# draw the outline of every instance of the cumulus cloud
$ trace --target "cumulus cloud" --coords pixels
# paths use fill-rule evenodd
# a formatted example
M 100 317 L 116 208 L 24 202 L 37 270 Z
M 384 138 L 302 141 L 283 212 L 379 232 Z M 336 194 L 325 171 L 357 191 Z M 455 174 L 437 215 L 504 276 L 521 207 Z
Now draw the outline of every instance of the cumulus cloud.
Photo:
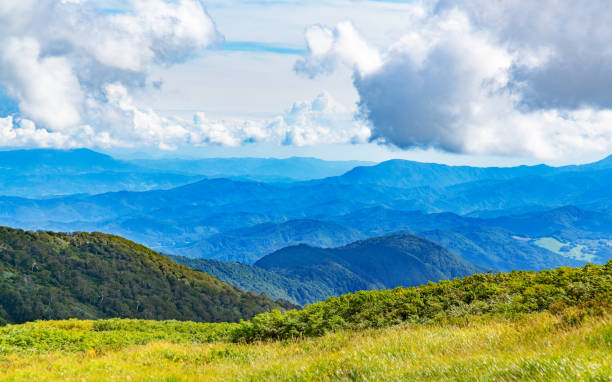
M 336 102 L 327 92 L 323 92 L 310 102 L 297 102 L 281 116 L 269 123 L 269 127 L 283 137 L 282 144 L 301 146 L 331 143 L 366 143 L 370 136 L 370 129 L 364 124 L 353 119 L 348 108 Z
M 14 38 L 5 39 L 0 60 L 0 64 L 3 70 L 0 76 L 7 87 L 19 101 L 19 107 L 22 113 L 52 129 L 61 129 L 67 126 L 74 126 L 80 122 L 80 111 L 83 95 L 77 78 L 72 69 L 70 62 L 64 57 L 41 57 L 40 44 L 33 38 Z
M 311 76 L 332 72 L 339 65 L 350 65 L 355 68 L 354 84 L 360 96 L 359 115 L 372 125 L 371 139 L 405 148 L 434 147 L 453 152 L 517 155 L 522 154 L 551 158 L 571 153 L 608 150 L 612 149 L 612 94 L 609 90 L 612 84 L 612 50 L 610 43 L 612 9 L 603 1 L 564 1 L 548 0 L 532 4 L 510 0 L 493 2 L 482 0 L 441 1 L 428 3 L 415 3 L 406 16 L 410 31 L 381 52 L 362 48 L 369 45 L 357 34 L 352 36 L 362 42 L 351 44 L 352 50 L 339 52 L 334 48 L 341 39 L 340 24 L 335 30 L 315 25 L 312 35 L 306 34 L 310 54 L 296 63 L 296 70 Z M 377 62 L 364 70 L 363 62 Z M 344 25 L 342 29 L 355 30 Z
M 99 102 L 90 99 L 86 111 L 90 120 L 105 121 L 106 128 L 95 128 L 89 125 L 81 125 L 77 128 L 60 131 L 53 131 L 39 127 L 29 119 L 9 117 L 0 118 L 0 142 L 6 146 L 31 146 L 64 148 L 85 146 L 90 147 L 117 147 L 132 148 L 145 145 L 163 150 L 174 150 L 184 146 L 198 147 L 210 145 L 234 147 L 250 143 L 267 143 L 300 146 L 337 143 L 366 143 L 370 137 L 370 129 L 365 123 L 353 120 L 354 111 L 336 102 L 327 92 L 323 92 L 312 100 L 296 102 L 283 113 L 275 117 L 261 120 L 246 119 L 233 119 L 217 120 L 208 118 L 204 112 L 196 112 L 192 121 L 161 116 L 153 110 L 136 106 L 127 88 L 119 83 L 111 83 L 104 88 L 105 101 Z
M 199 0 L 133 0 L 126 3 L 126 13 L 106 13 L 96 8 L 94 1 L 56 0 L 8 0 L 0 2 L 0 86 L 17 101 L 20 114 L 3 119 L 2 145 L 16 144 L 59 147 L 100 144 L 105 146 L 127 144 L 135 138 L 143 139 L 142 144 L 155 144 L 163 147 L 166 141 L 175 141 L 188 135 L 183 127 L 176 123 L 169 123 L 152 111 L 136 107 L 129 96 L 130 91 L 145 84 L 151 67 L 156 64 L 169 65 L 186 59 L 220 39 L 214 24 Z
M 133 0 L 133 12 L 106 16 L 103 23 L 98 21 L 93 31 L 90 24 L 83 23 L 83 19 L 74 27 L 92 38 L 88 39 L 79 38 L 76 43 L 89 52 L 102 64 L 119 69 L 134 71 L 141 71 L 152 61 L 170 63 L 183 59 L 199 48 L 210 45 L 218 37 L 214 24 L 197 0 L 183 0 L 175 2 L 169 2 L 162 0 Z M 81 19 L 88 16 L 81 14 Z
M 8 146 L 26 146 L 49 147 L 74 147 L 74 142 L 71 142 L 69 137 L 64 134 L 55 132 L 49 132 L 48 130 L 36 128 L 35 124 L 32 121 L 25 119 L 16 120 L 11 116 L 0 118 L 0 142 Z
M 460 9 L 469 17 L 476 28 L 490 30 L 495 34 L 500 44 L 516 54 L 516 63 L 510 71 L 513 85 L 520 86 L 524 104 L 533 109 L 551 108 L 612 107 L 612 95 L 608 90 L 612 85 L 612 48 L 610 44 L 612 9 L 609 2 L 605 0 L 546 0 L 535 2 L 520 2 L 508 0 L 497 2 L 481 0 L 461 0 L 457 1 L 441 0 L 433 10 L 439 15 L 454 9 Z M 529 59 L 535 59 L 534 65 L 529 65 Z
M 195 127 L 190 134 L 190 143 L 195 145 L 208 144 L 215 144 L 229 146 L 238 146 L 245 143 L 263 142 L 287 145 L 302 146 L 337 143 L 362 143 L 367 142 L 370 136 L 370 129 L 364 123 L 353 120 L 353 111 L 335 101 L 328 92 L 323 92 L 312 100 L 296 102 L 282 114 L 270 119 L 261 121 L 241 120 L 211 121 L 207 119 L 203 113 L 197 113 L 195 120 Z
M 308 52 L 307 56 L 295 63 L 295 70 L 300 73 L 304 73 L 311 77 L 313 77 L 322 72 L 331 72 L 339 65 L 346 65 L 354 69 L 363 75 L 376 70 L 381 66 L 382 62 L 378 51 L 365 42 L 358 32 L 350 22 L 341 22 L 333 29 L 318 25 L 312 26 L 307 29 L 305 34 Z

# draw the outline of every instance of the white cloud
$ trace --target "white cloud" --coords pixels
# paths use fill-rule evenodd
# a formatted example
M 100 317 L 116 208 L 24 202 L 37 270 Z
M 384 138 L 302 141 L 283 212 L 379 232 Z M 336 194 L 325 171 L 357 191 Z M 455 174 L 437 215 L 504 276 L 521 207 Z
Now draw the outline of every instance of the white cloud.
M 491 2 L 477 0 L 443 1 L 426 6 L 416 2 L 410 16 L 412 28 L 382 53 L 361 48 L 369 45 L 363 40 L 339 55 L 332 47 L 337 45 L 340 33 L 315 25 L 315 37 L 307 36 L 309 55 L 296 63 L 296 68 L 311 76 L 332 71 L 339 66 L 349 64 L 355 68 L 354 83 L 360 97 L 360 115 L 372 125 L 372 139 L 403 148 L 439 148 L 451 152 L 512 155 L 528 155 L 546 158 L 557 158 L 565 155 L 612 150 L 612 93 L 608 92 L 612 84 L 612 50 L 609 46 L 612 11 L 601 1 L 547 1 L 534 4 L 512 1 Z M 364 70 L 360 62 L 381 62 Z
M 151 109 L 140 108 L 135 105 L 126 87 L 118 83 L 111 83 L 104 87 L 105 102 L 88 100 L 87 112 L 90 119 L 101 121 L 101 127 L 82 125 L 75 129 L 68 129 L 60 132 L 38 127 L 32 121 L 25 119 L 15 119 L 11 116 L 0 119 L 0 141 L 5 146 L 29 146 L 62 148 L 86 146 L 107 148 L 116 147 L 130 148 L 141 147 L 155 147 L 162 150 L 175 150 L 182 147 L 218 146 L 235 147 L 249 143 L 266 143 L 278 145 L 307 146 L 322 144 L 351 143 L 366 143 L 370 136 L 370 128 L 363 123 L 353 120 L 353 111 L 338 103 L 325 91 L 311 101 L 296 102 L 282 114 L 273 118 L 260 120 L 238 119 L 215 120 L 209 118 L 202 112 L 195 113 L 193 120 L 189 121 L 161 116 Z
M 88 39 L 79 38 L 75 42 L 94 56 L 101 64 L 123 70 L 142 71 L 153 61 L 170 63 L 180 60 L 196 51 L 213 43 L 218 37 L 214 24 L 197 0 L 183 0 L 175 2 L 169 2 L 161 0 L 134 0 L 133 11 L 129 13 L 106 16 L 103 22 L 95 22 L 96 26 L 92 31 L 91 26 L 83 23 L 75 28 L 88 35 Z
M 19 108 L 23 114 L 53 130 L 60 130 L 68 126 L 76 126 L 80 121 L 80 107 L 83 97 L 78 81 L 72 70 L 70 62 L 64 57 L 40 57 L 40 45 L 34 38 L 8 38 L 0 49 L 0 64 L 2 68 L 1 80 L 8 89 L 19 101 Z
M 306 30 L 306 39 L 308 50 L 308 55 L 296 63 L 295 70 L 299 73 L 304 73 L 312 77 L 322 72 L 331 72 L 339 65 L 346 65 L 354 69 L 363 75 L 370 73 L 378 69 L 382 63 L 381 58 L 377 50 L 366 43 L 350 22 L 341 22 L 333 30 L 319 25 L 312 26 Z
M 475 28 L 488 30 L 496 36 L 500 44 L 517 56 L 516 65 L 509 71 L 513 84 L 521 85 L 522 104 L 532 109 L 579 109 L 583 107 L 612 108 L 612 94 L 609 90 L 612 85 L 612 48 L 609 37 L 612 33 L 612 9 L 608 0 L 544 0 L 536 2 L 521 2 L 513 0 L 506 0 L 493 2 L 484 0 L 440 0 L 436 12 L 441 15 L 458 8 L 469 17 Z M 525 56 L 540 56 L 536 61 L 537 65 L 526 65 Z
M 172 65 L 185 59 L 219 39 L 214 23 L 198 0 L 133 0 L 126 5 L 127 12 L 105 14 L 86 1 L 51 1 L 32 2 L 11 0 L 0 5 L 0 20 L 9 22 L 15 16 L 19 22 L 0 26 L 0 71 L 0 82 L 19 103 L 20 115 L 0 120 L 0 146 L 93 147 L 156 147 L 163 150 L 173 150 L 180 147 L 212 145 L 236 147 L 252 141 L 294 146 L 367 141 L 371 130 L 364 124 L 353 119 L 354 111 L 340 105 L 326 91 L 311 101 L 298 102 L 277 117 L 263 119 L 212 119 L 202 112 L 196 112 L 192 120 L 165 116 L 135 101 L 132 95 L 148 82 L 150 69 L 155 65 Z M 333 51 L 339 58 L 365 71 L 374 65 L 369 56 L 373 49 L 364 44 L 350 24 L 343 24 L 334 32 L 340 40 L 334 43 Z M 365 53 L 351 61 L 347 58 L 354 48 Z
M 327 92 L 323 92 L 311 101 L 296 102 L 282 114 L 273 118 L 259 121 L 251 120 L 238 120 L 210 121 L 202 112 L 196 115 L 194 128 L 189 133 L 189 143 L 193 145 L 213 144 L 227 146 L 238 146 L 242 144 L 259 142 L 298 146 L 309 146 L 321 144 L 350 143 L 366 143 L 370 136 L 370 129 L 363 123 L 353 120 L 352 113 L 348 108 L 337 103 Z
M 19 126 L 6 130 L 5 134 L 38 137 L 30 139 L 5 139 L 0 145 L 18 141 L 46 145 L 40 141 L 46 136 L 51 146 L 74 145 L 89 145 L 97 142 L 106 145 L 120 144 L 127 137 L 143 139 L 145 145 L 154 142 L 162 147 L 166 140 L 175 140 L 186 135 L 184 129 L 177 123 L 167 123 L 150 110 L 141 110 L 131 103 L 128 93 L 146 83 L 150 68 L 155 64 L 169 65 L 181 61 L 213 43 L 219 38 L 214 24 L 199 0 L 133 0 L 127 4 L 128 12 L 110 15 L 98 9 L 89 1 L 73 1 L 45 0 L 39 1 L 7 0 L 0 3 L 0 84 L 18 101 L 21 126 L 26 120 L 38 127 L 32 131 Z
M 435 146 L 450 151 L 464 151 L 467 137 L 473 135 L 466 127 L 479 129 L 476 119 L 488 124 L 483 115 L 490 116 L 491 110 L 499 110 L 501 105 L 508 106 L 508 102 L 512 103 L 512 95 L 505 90 L 508 80 L 507 72 L 513 61 L 512 55 L 496 45 L 487 34 L 473 30 L 468 19 L 462 13 L 453 13 L 447 17 L 421 29 L 421 33 L 408 36 L 395 43 L 386 53 L 384 65 L 376 72 L 356 77 L 355 84 L 361 97 L 360 107 L 363 114 L 374 125 L 373 136 L 401 147 Z
M 48 147 L 73 147 L 74 145 L 66 135 L 56 132 L 50 132 L 45 129 L 38 129 L 32 121 L 25 119 L 16 121 L 11 115 L 4 118 L 0 118 L 0 142 L 7 146 L 25 146 Z
M 304 146 L 320 144 L 339 143 L 362 143 L 368 140 L 371 133 L 369 128 L 361 122 L 353 120 L 351 111 L 344 106 L 337 103 L 327 92 L 323 92 L 310 102 L 297 102 L 283 114 L 269 123 L 268 128 L 283 136 L 282 143 L 288 145 Z

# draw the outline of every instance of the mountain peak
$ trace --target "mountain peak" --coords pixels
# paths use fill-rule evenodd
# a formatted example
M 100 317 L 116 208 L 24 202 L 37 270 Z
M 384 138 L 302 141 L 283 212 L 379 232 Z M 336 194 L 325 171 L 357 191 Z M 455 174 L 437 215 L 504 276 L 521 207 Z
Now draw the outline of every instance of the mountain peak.
M 399 286 L 417 285 L 443 279 L 448 279 L 474 273 L 482 269 L 463 260 L 432 241 L 409 234 L 396 234 L 362 240 L 341 247 L 331 248 L 324 248 L 301 245 L 285 248 L 266 256 L 255 263 L 257 267 L 276 271 L 286 276 L 296 277 L 302 280 L 309 280 L 314 277 L 318 280 L 323 279 L 329 281 L 328 288 L 338 294 L 355 291 L 360 289 L 393 288 Z M 322 272 L 325 277 L 319 277 Z

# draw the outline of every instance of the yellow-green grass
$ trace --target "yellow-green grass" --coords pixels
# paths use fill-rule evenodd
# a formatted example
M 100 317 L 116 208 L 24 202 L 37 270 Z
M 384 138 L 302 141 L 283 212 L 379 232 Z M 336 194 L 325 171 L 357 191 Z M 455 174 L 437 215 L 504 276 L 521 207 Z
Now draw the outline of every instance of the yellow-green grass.
M 473 317 L 461 325 L 441 324 L 404 324 L 387 328 L 356 331 L 341 330 L 316 338 L 250 343 L 230 343 L 223 340 L 223 330 L 208 337 L 203 333 L 211 333 L 212 327 L 198 327 L 205 324 L 182 324 L 174 322 L 175 332 L 166 331 L 166 337 L 162 334 L 165 323 L 150 322 L 149 329 L 132 332 L 128 326 L 142 328 L 146 321 L 114 321 L 117 325 L 94 329 L 95 321 L 69 321 L 41 322 L 7 327 L 0 330 L 15 336 L 15 330 L 20 329 L 25 333 L 54 331 L 64 333 L 64 342 L 52 344 L 45 349 L 29 344 L 6 346 L 0 352 L 0 380 L 15 381 L 43 381 L 51 380 L 74 381 L 298 381 L 322 380 L 397 381 L 455 380 L 459 381 L 568 380 L 612 381 L 612 321 L 608 315 L 587 318 L 581 322 L 544 312 L 524 315 L 512 320 L 492 317 Z M 69 332 L 80 346 L 70 347 Z M 117 335 L 117 341 L 105 341 L 100 337 Z M 79 341 L 81 336 L 89 336 L 89 341 Z

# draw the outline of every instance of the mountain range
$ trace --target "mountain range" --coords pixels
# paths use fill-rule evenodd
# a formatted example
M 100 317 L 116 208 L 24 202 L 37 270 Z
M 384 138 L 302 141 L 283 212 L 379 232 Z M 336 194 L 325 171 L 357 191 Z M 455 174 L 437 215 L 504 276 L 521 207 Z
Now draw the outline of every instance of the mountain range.
M 31 232 L 2 228 L 0 240 L 1 320 L 16 323 L 33 319 L 71 317 L 96 318 L 117 316 L 212 321 L 235 321 L 269 309 L 303 305 L 353 291 L 415 285 L 487 271 L 538 270 L 562 266 L 579 266 L 587 262 L 605 263 L 612 255 L 612 157 L 589 165 L 559 167 L 533 166 L 479 168 L 394 160 L 376 164 L 356 162 L 327 162 L 310 158 L 267 159 L 241 158 L 189 160 L 120 160 L 88 150 L 0 151 L 0 177 L 8 179 L 0 190 L 0 224 L 36 231 L 54 231 L 74 233 Z M 206 273 L 192 271 L 129 239 L 150 247 L 178 262 Z
M 312 246 L 335 247 L 360 239 L 397 233 L 414 233 L 445 244 L 453 237 L 458 239 L 453 251 L 478 265 L 495 269 L 536 269 L 580 262 L 606 262 L 612 251 L 612 227 L 610 215 L 612 204 L 612 157 L 592 164 L 560 167 L 540 166 L 499 167 L 485 168 L 433 164 L 394 160 L 374 165 L 353 167 L 344 174 L 320 179 L 301 181 L 268 182 L 231 178 L 202 179 L 173 188 L 144 191 L 125 191 L 38 198 L 0 196 L 0 224 L 32 230 L 75 231 L 97 231 L 120 235 L 165 253 L 251 263 L 268 254 L 284 247 L 302 243 Z M 326 171 L 340 171 L 339 164 L 290 158 L 286 160 L 205 160 L 193 162 L 176 160 L 119 161 L 84 149 L 67 152 L 44 151 L 36 150 L 31 155 L 41 161 L 49 154 L 48 165 L 28 164 L 25 152 L 3 152 L 6 171 L 49 173 L 55 165 L 60 168 L 74 155 L 83 156 L 81 163 L 61 173 L 79 175 L 81 171 L 109 171 L 142 174 L 135 168 L 159 171 L 175 171 L 177 176 L 189 177 L 208 168 L 206 163 L 218 163 L 217 175 L 243 163 L 246 172 L 259 168 L 267 177 L 276 166 L 292 179 L 321 175 Z M 318 170 L 307 171 L 306 163 L 315 163 Z M 475 253 L 488 253 L 477 259 Z M 358 164 L 342 162 L 348 167 Z
M 52 149 L 33 149 L 0 151 L 0 195 L 28 197 L 33 198 L 75 194 L 96 194 L 115 191 L 141 191 L 172 188 L 194 182 L 206 178 L 229 178 L 237 180 L 245 180 L 275 182 L 288 182 L 315 179 L 339 175 L 357 166 L 366 166 L 374 163 L 359 161 L 326 161 L 314 158 L 305 158 L 293 157 L 284 159 L 268 158 L 217 158 L 195 159 L 142 159 L 120 160 L 107 155 L 87 149 L 57 150 Z

